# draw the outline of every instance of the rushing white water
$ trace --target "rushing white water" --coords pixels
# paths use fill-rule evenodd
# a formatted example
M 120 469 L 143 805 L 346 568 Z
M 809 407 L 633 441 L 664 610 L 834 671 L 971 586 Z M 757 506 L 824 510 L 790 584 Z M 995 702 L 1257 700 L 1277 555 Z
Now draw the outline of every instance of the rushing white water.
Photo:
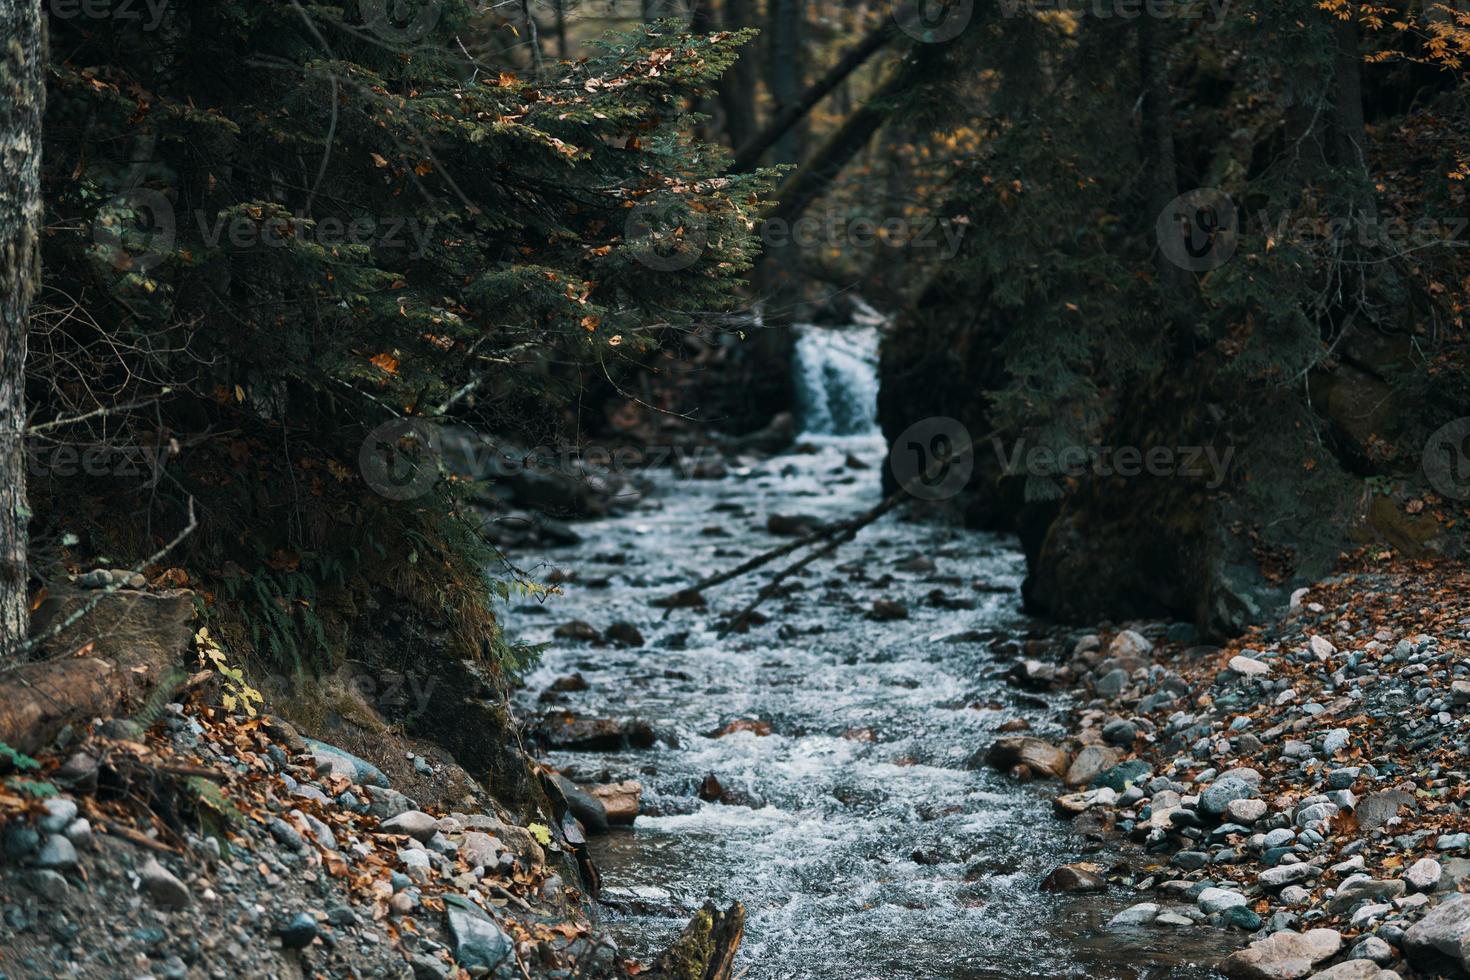
M 857 436 L 874 434 L 878 431 L 876 422 L 878 385 L 877 369 L 879 334 L 877 328 L 866 326 L 831 328 L 804 324 L 796 326 L 795 363 L 793 372 L 802 429 L 808 435 Z
M 1019 635 L 1030 627 L 1018 608 L 1024 562 L 1011 541 L 891 514 L 866 528 L 837 554 L 794 577 L 763 609 L 772 618 L 745 634 L 720 635 L 716 620 L 744 606 L 765 579 L 755 574 L 709 591 L 710 608 L 663 611 L 648 602 L 781 543 L 766 530 L 769 515 L 798 513 L 824 523 L 852 516 L 880 500 L 885 446 L 875 427 L 877 330 L 805 327 L 796 346 L 805 447 L 793 454 L 731 467 L 728 478 L 711 482 L 661 473 L 651 494 L 630 515 L 578 525 L 586 543 L 548 555 L 545 562 L 568 572 L 564 597 L 514 607 L 506 625 L 520 640 L 550 642 L 555 625 L 576 618 L 603 629 L 616 620 L 634 622 L 649 642 L 645 647 L 592 646 L 554 640 L 518 700 L 523 715 L 561 707 L 589 717 L 642 718 L 662 736 L 656 748 L 602 753 L 552 752 L 548 760 L 576 780 L 638 780 L 644 785 L 643 810 L 634 827 L 591 840 L 614 930 L 628 955 L 653 958 L 705 899 L 744 902 L 749 918 L 736 972 L 747 980 L 979 980 L 986 978 L 1203 976 L 1188 960 L 1208 952 L 1212 939 L 1192 936 L 1187 945 L 1159 932 L 1121 941 L 1100 925 L 1136 897 L 1040 895 L 1037 883 L 1056 864 L 1083 856 L 1082 843 L 1051 815 L 1048 789 L 1019 785 L 972 762 L 1004 720 L 1025 715 L 1041 738 L 1058 736 L 1057 696 L 1025 694 L 1003 681 Z M 866 614 L 878 598 L 906 602 L 909 618 L 876 622 Z M 542 696 L 554 680 L 576 671 L 587 689 Z M 718 734 L 736 719 L 765 722 L 771 734 Z M 711 776 L 724 788 L 719 802 L 702 799 L 701 786 Z

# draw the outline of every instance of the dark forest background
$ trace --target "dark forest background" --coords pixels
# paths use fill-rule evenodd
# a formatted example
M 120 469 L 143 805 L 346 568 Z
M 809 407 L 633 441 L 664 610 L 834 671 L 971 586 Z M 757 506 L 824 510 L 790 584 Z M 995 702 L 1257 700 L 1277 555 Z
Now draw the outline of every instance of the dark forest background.
M 45 275 L 31 309 L 27 394 L 32 593 L 55 574 L 146 558 L 198 516 L 198 530 L 148 573 L 199 589 L 221 633 L 255 662 L 304 673 L 332 667 L 378 610 L 440 635 L 446 652 L 512 668 L 525 656 L 498 638 L 496 598 L 542 588 L 483 535 L 484 486 L 432 461 L 422 496 L 383 496 L 360 467 L 363 445 L 394 444 L 415 462 L 429 422 L 529 445 L 683 440 L 703 422 L 728 434 L 758 431 L 790 406 L 790 324 L 847 321 L 859 296 L 893 317 L 883 346 L 881 418 L 891 439 L 925 418 L 954 418 L 975 445 L 972 475 L 950 516 L 1021 533 L 1031 565 L 1027 602 L 1061 618 L 1164 612 L 1216 632 L 1236 632 L 1349 549 L 1386 544 L 1409 555 L 1455 551 L 1470 489 L 1465 313 L 1470 13 L 1452 4 L 1368 5 L 1345 0 L 1081 5 L 969 2 L 901 7 L 794 0 L 351 4 L 248 2 L 67 5 L 50 5 L 40 241 Z M 1212 450 L 1225 472 L 1143 479 L 1003 466 L 1013 446 Z

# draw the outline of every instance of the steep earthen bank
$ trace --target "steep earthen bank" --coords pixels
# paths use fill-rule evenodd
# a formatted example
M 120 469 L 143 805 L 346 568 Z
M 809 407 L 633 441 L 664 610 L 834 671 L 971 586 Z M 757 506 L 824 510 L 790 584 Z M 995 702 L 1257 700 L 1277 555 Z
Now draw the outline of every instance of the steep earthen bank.
M 10 776 L 0 789 L 0 977 L 358 977 L 407 978 L 648 975 L 684 979 L 727 976 L 743 918 L 741 907 L 701 912 L 665 955 L 643 966 L 627 961 L 595 920 L 596 879 L 563 793 L 523 754 L 501 694 L 468 664 L 399 663 L 413 683 L 381 664 L 352 678 L 329 677 L 285 705 L 313 718 L 312 732 L 350 742 L 354 750 L 303 736 L 289 721 L 254 710 L 254 698 L 198 626 L 190 592 L 109 586 L 116 572 L 77 577 L 88 588 L 59 588 L 37 617 L 37 635 L 55 618 L 71 623 L 47 645 L 48 659 L 5 672 L 0 683 L 27 686 L 28 675 L 63 670 L 117 689 L 101 719 L 96 698 L 71 704 L 63 687 L 52 684 L 45 737 L 3 754 Z M 443 737 L 450 724 L 420 726 L 428 738 L 412 737 L 377 712 L 392 707 L 411 714 L 443 710 L 460 720 L 456 738 Z
M 1126 838 L 1143 849 L 1121 867 L 1074 866 L 1057 870 L 1049 884 L 1062 891 L 1106 888 L 1105 880 L 1138 892 L 1137 902 L 1121 902 L 1108 928 L 1124 944 L 1161 930 L 1239 929 L 1243 948 L 1219 964 L 1228 977 L 1368 977 L 1463 975 L 1470 966 L 1470 861 L 1470 815 L 1463 759 L 1470 728 L 1470 574 L 1461 564 L 1395 561 L 1371 552 L 1358 556 L 1345 570 L 1294 594 L 1287 613 L 1220 648 L 1193 646 L 1177 632 L 1147 625 L 1080 635 L 1059 665 L 1034 659 L 1016 663 L 1012 677 L 1025 687 L 1069 687 L 1079 693 L 1072 738 L 1061 745 L 1016 733 L 991 744 L 987 759 L 1021 777 L 1064 780 L 1054 810 L 1085 836 Z

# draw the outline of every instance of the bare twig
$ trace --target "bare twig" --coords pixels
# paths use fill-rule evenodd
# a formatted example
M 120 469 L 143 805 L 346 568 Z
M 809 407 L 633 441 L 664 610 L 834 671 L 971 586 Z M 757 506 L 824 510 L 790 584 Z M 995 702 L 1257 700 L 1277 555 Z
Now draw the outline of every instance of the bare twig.
M 720 635 L 746 628 L 751 616 L 762 602 L 776 594 L 781 582 L 800 571 L 818 559 L 834 552 L 842 545 L 853 540 L 862 528 L 873 522 L 903 501 L 904 491 L 900 490 L 886 499 L 878 506 L 858 518 L 843 523 L 842 530 L 823 546 L 812 551 L 802 558 L 776 573 L 757 593 L 749 603 L 720 629 Z
M 971 439 L 947 456 L 935 460 L 925 472 L 914 477 L 877 505 L 864 512 L 758 555 L 733 568 L 706 578 L 676 594 L 695 592 L 728 582 L 807 546 L 825 542 L 821 548 L 781 572 L 758 593 L 756 601 L 743 610 L 736 619 L 749 615 L 760 602 L 769 596 L 769 590 L 780 581 L 809 564 L 814 559 L 830 553 L 854 538 L 859 531 L 907 500 L 912 485 L 926 481 L 960 458 L 973 453 L 976 443 L 995 435 L 991 433 L 978 440 Z M 654 604 L 674 606 L 675 595 L 656 600 Z
M 173 389 L 165 386 L 155 397 L 115 406 L 103 406 L 79 415 L 55 419 L 48 422 L 27 426 L 27 433 L 32 435 L 53 429 L 77 424 L 98 417 L 126 412 L 136 408 L 145 407 L 155 404 L 164 397 L 172 393 Z
M 91 598 L 44 633 L 32 637 L 19 648 L 19 657 L 9 666 L 0 670 L 1 675 L 27 664 L 26 656 L 40 644 L 55 638 L 78 622 L 93 610 L 107 596 L 123 588 L 123 582 L 114 582 L 95 592 Z M 145 568 L 160 561 L 189 536 L 198 527 L 194 498 L 190 496 L 188 502 L 188 523 L 179 533 L 161 549 L 131 568 L 131 572 L 140 572 Z

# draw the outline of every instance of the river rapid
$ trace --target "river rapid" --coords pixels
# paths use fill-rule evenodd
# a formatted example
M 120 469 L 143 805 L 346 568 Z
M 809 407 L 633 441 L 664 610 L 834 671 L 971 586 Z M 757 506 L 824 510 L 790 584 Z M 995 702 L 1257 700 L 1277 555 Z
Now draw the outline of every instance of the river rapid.
M 738 466 L 715 481 L 661 472 L 644 500 L 628 514 L 577 525 L 583 544 L 546 551 L 538 575 L 560 569 L 565 595 L 512 607 L 508 628 L 520 640 L 550 644 L 518 697 L 524 717 L 561 706 L 592 717 L 644 718 L 661 736 L 653 748 L 606 753 L 552 752 L 547 760 L 578 781 L 636 779 L 644 786 L 643 809 L 634 826 L 591 841 L 610 921 L 626 955 L 652 958 L 706 899 L 744 902 L 749 918 L 736 972 L 748 979 L 1204 976 L 1190 961 L 1216 950 L 1178 947 L 1168 934 L 1117 936 L 1102 928 L 1112 913 L 1141 898 L 1122 888 L 1091 897 L 1041 894 L 1037 884 L 1056 865 L 1081 858 L 1111 864 L 1121 855 L 1078 836 L 1050 811 L 1055 787 L 1017 783 L 975 761 L 1006 720 L 1024 717 L 1040 737 L 1062 738 L 1065 696 L 1028 693 L 1006 683 L 1005 673 L 1029 633 L 1043 629 L 1019 610 L 1024 558 L 1008 538 L 888 514 L 761 607 L 770 621 L 721 637 L 716 619 L 745 605 L 765 579 L 755 574 L 708 591 L 709 609 L 663 610 L 648 603 L 783 542 L 766 530 L 771 514 L 834 522 L 878 503 L 885 448 L 871 421 L 876 385 L 866 383 L 877 335 L 818 337 L 798 350 L 807 433 L 792 452 Z M 644 647 L 598 646 L 551 638 L 554 627 L 576 618 L 603 629 L 616 620 L 634 623 L 648 641 Z M 554 680 L 577 672 L 588 689 L 539 699 Z M 908 618 L 877 619 L 870 612 L 878 599 L 903 603 Z M 713 737 L 738 720 L 765 723 L 748 730 Z M 723 791 L 717 801 L 708 797 L 711 775 Z

